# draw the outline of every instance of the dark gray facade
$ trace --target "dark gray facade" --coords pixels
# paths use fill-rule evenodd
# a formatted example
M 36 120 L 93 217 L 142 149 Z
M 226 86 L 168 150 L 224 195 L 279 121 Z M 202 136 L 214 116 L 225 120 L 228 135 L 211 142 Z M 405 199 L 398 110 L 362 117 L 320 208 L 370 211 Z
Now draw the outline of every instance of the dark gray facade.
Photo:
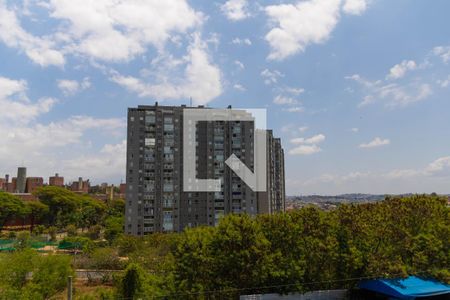
M 251 215 L 284 211 L 285 204 L 284 175 L 284 156 L 280 139 L 272 138 L 272 132 L 268 130 L 267 162 L 267 192 L 254 192 L 225 164 L 225 160 L 233 153 L 253 170 L 254 121 L 201 121 L 197 123 L 196 138 L 196 164 L 197 178 L 207 178 L 222 179 L 221 192 L 183 192 L 183 110 L 186 106 L 141 106 L 128 109 L 127 174 L 125 229 L 126 234 L 143 235 L 154 232 L 180 231 L 187 227 L 202 225 L 216 225 L 221 217 L 229 213 L 246 213 Z

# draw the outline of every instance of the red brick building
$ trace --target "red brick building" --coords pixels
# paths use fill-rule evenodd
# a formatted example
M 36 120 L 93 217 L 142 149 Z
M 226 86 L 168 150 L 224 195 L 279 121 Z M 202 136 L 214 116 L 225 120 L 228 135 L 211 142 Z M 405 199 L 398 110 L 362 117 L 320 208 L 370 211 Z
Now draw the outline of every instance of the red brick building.
M 64 177 L 59 176 L 58 172 L 57 174 L 56 172 L 55 176 L 53 176 L 49 177 L 49 185 L 51 186 L 64 187 Z
M 80 177 L 79 180 L 72 183 L 70 189 L 74 192 L 87 193 L 89 192 L 90 184 L 89 180 L 83 181 L 82 177 Z
M 16 191 L 17 185 L 17 179 L 18 178 L 14 177 L 13 176 L 11 184 L 8 187 L 8 192 L 13 193 L 17 192 Z
M 126 185 L 125 183 L 121 183 L 119 187 L 120 192 L 118 192 L 122 195 L 125 195 L 126 191 Z
M 28 193 L 32 193 L 38 188 L 43 186 L 44 185 L 44 181 L 42 177 L 28 177 L 26 180 L 26 192 Z

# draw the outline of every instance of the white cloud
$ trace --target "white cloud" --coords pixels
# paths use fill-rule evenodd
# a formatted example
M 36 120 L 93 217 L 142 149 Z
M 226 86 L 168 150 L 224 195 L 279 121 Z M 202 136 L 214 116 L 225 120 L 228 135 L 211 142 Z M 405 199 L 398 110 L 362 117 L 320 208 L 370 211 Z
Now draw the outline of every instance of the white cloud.
M 450 156 L 445 156 L 447 157 L 442 157 L 437 159 L 431 163 L 425 168 L 425 172 L 430 175 L 441 176 L 450 176 Z
M 221 10 L 229 20 L 235 21 L 239 21 L 247 18 L 251 15 L 248 11 L 248 4 L 247 0 L 230 0 L 221 5 Z
M 405 107 L 412 104 L 423 100 L 429 97 L 433 93 L 431 85 L 427 83 L 423 83 L 416 81 L 403 84 L 393 83 L 384 83 L 382 80 L 372 81 L 367 80 L 356 74 L 344 78 L 354 80 L 363 86 L 368 94 L 364 97 L 362 102 L 357 106 L 361 107 L 381 101 L 385 102 L 385 106 L 389 108 Z
M 297 96 L 305 92 L 306 91 L 302 88 L 287 87 L 283 88 L 283 90 L 284 92 L 292 94 Z
M 322 43 L 326 41 L 335 27 L 339 19 L 341 0 L 311 0 L 307 1 L 300 1 L 295 4 L 287 4 L 273 5 L 265 7 L 265 11 L 269 18 L 273 28 L 266 34 L 265 39 L 270 44 L 271 51 L 267 59 L 276 60 L 281 60 L 299 52 L 303 52 L 308 45 Z
M 423 175 L 423 172 L 417 170 L 411 169 L 395 169 L 383 175 L 385 177 L 388 179 L 405 179 L 414 177 L 418 176 Z
M 444 63 L 448 63 L 450 60 L 450 46 L 438 46 L 433 49 L 433 54 L 440 57 Z
M 292 113 L 299 112 L 303 112 L 305 111 L 304 107 L 296 106 L 295 107 L 285 108 L 284 110 L 288 112 L 294 112 Z
M 30 101 L 26 95 L 27 86 L 27 82 L 23 80 L 14 80 L 0 76 L 0 106 L 2 111 L 0 115 L 0 123 L 21 124 L 26 124 L 35 119 L 40 115 L 49 111 L 58 100 L 51 98 L 41 98 L 35 102 Z
M 359 148 L 372 148 L 379 147 L 391 144 L 389 139 L 383 139 L 379 137 L 377 137 L 368 143 L 364 143 L 359 145 Z
M 245 45 L 249 46 L 253 44 L 252 43 L 250 39 L 246 38 L 242 39 L 238 38 L 234 38 L 232 41 L 232 44 L 239 45 Z
M 289 154 L 294 155 L 308 155 L 320 152 L 323 150 L 317 145 L 325 141 L 326 136 L 322 134 L 318 134 L 308 138 L 304 138 L 302 137 L 298 138 L 294 138 L 290 140 L 291 144 L 297 145 L 299 145 L 289 151 Z
M 211 63 L 207 50 L 207 45 L 202 41 L 198 35 L 195 35 L 191 44 L 188 48 L 187 53 L 182 59 L 175 59 L 171 56 L 167 57 L 163 57 L 162 61 L 155 61 L 155 64 L 159 67 L 157 71 L 156 83 L 147 83 L 142 79 L 131 76 L 126 76 L 122 75 L 117 72 L 112 72 L 111 80 L 133 92 L 138 94 L 139 97 L 149 97 L 163 100 L 164 99 L 192 98 L 195 104 L 206 104 L 222 93 L 221 73 L 219 68 Z M 181 66 L 184 67 L 184 76 L 180 78 L 174 78 L 173 71 Z
M 367 0 L 346 0 L 343 7 L 343 11 L 348 14 L 357 15 L 361 15 L 367 8 Z
M 408 71 L 414 70 L 417 68 L 417 64 L 413 61 L 412 60 L 406 61 L 408 60 L 404 60 L 399 64 L 397 64 L 391 68 L 389 73 L 386 77 L 386 79 L 398 79 L 403 77 L 407 72 Z
M 111 146 L 105 146 L 99 155 L 93 153 L 93 144 L 87 137 L 88 133 L 97 132 L 96 141 L 103 136 L 109 140 L 122 138 L 125 133 L 126 123 L 125 119 L 110 118 L 106 119 L 83 116 L 72 116 L 60 121 L 45 123 L 40 122 L 40 117 L 49 112 L 57 102 L 54 98 L 42 98 L 36 101 L 31 100 L 26 96 L 27 84 L 25 80 L 13 80 L 8 78 L 0 77 L 0 106 L 2 110 L 0 117 L 0 135 L 2 139 L 0 146 L 0 164 L 4 170 L 14 170 L 19 163 L 24 163 L 39 176 L 48 175 L 60 170 L 67 174 L 77 176 L 81 174 L 71 173 L 70 165 L 63 163 L 69 158 L 79 163 L 78 168 L 86 167 L 84 174 L 101 178 L 109 177 L 108 169 L 113 169 L 117 172 L 123 172 L 124 164 L 115 163 L 115 161 L 123 161 L 125 156 L 115 148 Z M 85 160 L 80 158 L 88 158 L 93 156 L 101 158 L 105 164 L 101 169 L 91 170 L 84 164 Z
M 277 83 L 279 78 L 284 77 L 284 74 L 283 74 L 277 70 L 271 71 L 267 69 L 264 69 L 260 74 L 263 78 L 266 85 Z
M 232 87 L 235 89 L 241 91 L 246 91 L 245 87 L 240 84 L 236 84 Z
M 302 133 L 308 130 L 310 128 L 307 126 L 301 126 L 303 127 L 299 127 L 298 130 Z
M 61 66 L 65 63 L 65 55 L 72 54 L 109 62 L 117 62 L 130 61 L 138 55 L 144 54 L 150 45 L 154 46 L 159 53 L 163 52 L 166 41 L 173 41 L 173 36 L 187 34 L 201 25 L 204 19 L 204 15 L 193 10 L 185 0 L 146 1 L 136 0 L 109 0 L 87 1 L 82 4 L 69 0 L 50 0 L 46 2 L 41 2 L 41 7 L 48 10 L 50 18 L 58 21 L 56 30 L 41 37 L 33 36 L 22 28 L 15 12 L 7 8 L 4 2 L 0 2 L 0 40 L 10 47 L 20 49 L 34 62 L 42 66 L 54 65 Z
M 239 68 L 243 70 L 244 68 L 245 70 L 245 65 L 240 61 L 239 60 L 235 60 L 234 62 L 236 66 L 240 67 Z
M 449 86 L 450 86 L 450 75 L 445 79 L 441 80 L 437 80 L 437 83 L 440 87 L 445 88 Z
M 290 142 L 294 144 L 317 144 L 323 142 L 325 139 L 325 135 L 321 134 L 317 134 L 312 137 L 308 138 L 297 138 L 291 139 L 291 141 Z
M 294 104 L 298 104 L 298 101 L 295 99 L 290 97 L 286 97 L 281 95 L 277 95 L 273 100 L 273 103 L 276 104 L 280 105 L 284 105 L 288 104 L 289 105 Z
M 126 140 L 124 140 L 117 144 L 108 144 L 104 145 L 98 154 L 87 154 L 75 158 L 63 160 L 65 176 L 74 179 L 83 174 L 85 174 L 92 178 L 115 178 L 125 175 L 126 161 Z
M 184 33 L 202 23 L 203 18 L 202 14 L 195 11 L 183 0 L 150 1 L 130 0 L 121 0 L 113 1 L 107 0 L 91 1 L 80 4 L 70 0 L 51 0 L 49 7 L 51 17 L 63 21 L 67 26 L 63 28 L 64 38 L 68 40 L 65 48 L 66 52 L 79 53 L 99 60 L 110 61 L 127 61 L 145 52 L 146 46 L 152 45 L 161 51 L 166 41 L 170 38 L 171 34 Z
M 349 129 L 354 133 L 358 133 L 359 132 L 359 128 L 354 127 L 354 128 Z
M 70 96 L 74 95 L 80 91 L 87 89 L 91 86 L 90 78 L 86 77 L 80 82 L 79 82 L 75 80 L 62 79 L 58 80 L 57 81 L 58 88 L 62 91 L 65 96 Z
M 436 192 L 444 194 L 448 193 L 448 184 L 450 176 L 450 156 L 445 156 L 435 160 L 426 166 L 417 168 L 396 169 L 378 172 L 366 171 L 352 171 L 342 174 L 334 174 L 326 173 L 312 178 L 309 176 L 303 180 L 295 179 L 285 180 L 290 189 L 293 189 L 304 194 L 317 193 L 317 190 L 330 194 L 355 192 L 380 194 L 387 193 L 397 194 L 404 193 L 427 193 Z
M 289 154 L 294 155 L 309 155 L 317 153 L 322 151 L 322 149 L 316 145 L 301 145 L 297 147 L 290 150 L 289 153 Z
M 23 29 L 14 11 L 7 8 L 4 1 L 0 1 L 0 40 L 9 47 L 18 49 L 23 52 L 35 63 L 43 67 L 46 67 L 50 65 L 61 66 L 65 65 L 65 59 L 63 53 L 60 51 L 55 49 L 55 43 L 48 37 L 38 37 L 34 36 Z

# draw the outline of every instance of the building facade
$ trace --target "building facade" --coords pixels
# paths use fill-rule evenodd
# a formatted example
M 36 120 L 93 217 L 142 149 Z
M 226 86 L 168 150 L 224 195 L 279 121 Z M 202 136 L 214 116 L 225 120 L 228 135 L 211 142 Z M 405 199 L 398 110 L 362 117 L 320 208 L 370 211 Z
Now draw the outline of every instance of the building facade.
M 253 172 L 255 121 L 199 121 L 196 127 L 196 160 L 195 164 L 197 177 L 203 179 L 212 178 L 221 180 L 221 192 L 183 192 L 183 146 L 186 141 L 183 140 L 183 111 L 187 106 L 142 106 L 128 109 L 128 122 L 125 232 L 134 235 L 143 235 L 155 232 L 181 231 L 185 228 L 201 225 L 216 226 L 222 216 L 231 213 L 246 213 L 251 215 L 284 211 L 285 201 L 284 178 L 284 155 L 280 139 L 274 138 L 271 131 L 267 131 L 267 192 L 254 192 L 225 164 L 225 160 L 233 153 Z
M 49 186 L 64 187 L 64 177 L 58 175 L 60 174 L 56 173 L 55 176 L 53 176 L 49 177 Z
M 26 182 L 26 188 L 25 192 L 28 193 L 33 193 L 37 189 L 44 186 L 44 181 L 42 177 L 27 177 Z
M 78 181 L 74 181 L 70 186 L 70 190 L 74 192 L 83 193 L 87 194 L 89 191 L 90 186 L 90 182 L 88 178 L 88 180 L 84 181 L 82 177 L 79 177 Z

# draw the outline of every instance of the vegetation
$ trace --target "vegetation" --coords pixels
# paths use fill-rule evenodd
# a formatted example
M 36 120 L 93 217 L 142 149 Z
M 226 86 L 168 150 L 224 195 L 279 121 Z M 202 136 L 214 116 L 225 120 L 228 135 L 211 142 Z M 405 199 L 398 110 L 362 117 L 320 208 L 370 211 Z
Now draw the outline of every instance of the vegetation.
M 401 198 L 387 198 L 382 202 L 363 204 L 342 204 L 332 211 L 323 211 L 313 206 L 285 213 L 252 217 L 245 215 L 230 215 L 223 218 L 218 226 L 190 228 L 179 234 L 154 234 L 140 238 L 124 235 L 122 229 L 123 201 L 106 205 L 96 203 L 84 196 L 40 190 L 39 194 L 43 204 L 48 206 L 50 212 L 56 213 L 54 219 L 44 213 L 41 220 L 59 230 L 71 233 L 58 242 L 60 247 L 70 245 L 83 252 L 76 255 L 54 255 L 42 256 L 30 248 L 40 227 L 36 226 L 32 234 L 20 232 L 15 235 L 16 252 L 0 254 L 0 294 L 7 299 L 43 299 L 62 291 L 67 276 L 75 268 L 112 271 L 98 283 L 102 287 L 85 293 L 76 291 L 76 299 L 90 299 L 143 298 L 148 295 L 164 297 L 168 299 L 229 299 L 241 294 L 262 293 L 283 293 L 321 289 L 353 288 L 360 278 L 373 277 L 401 277 L 409 275 L 432 277 L 450 283 L 450 216 L 446 198 L 435 195 L 418 195 Z M 8 198 L 12 203 L 7 210 L 22 214 L 26 208 Z M 73 206 L 72 217 L 63 206 L 68 203 Z M 97 214 L 96 220 L 91 216 L 94 210 Z

